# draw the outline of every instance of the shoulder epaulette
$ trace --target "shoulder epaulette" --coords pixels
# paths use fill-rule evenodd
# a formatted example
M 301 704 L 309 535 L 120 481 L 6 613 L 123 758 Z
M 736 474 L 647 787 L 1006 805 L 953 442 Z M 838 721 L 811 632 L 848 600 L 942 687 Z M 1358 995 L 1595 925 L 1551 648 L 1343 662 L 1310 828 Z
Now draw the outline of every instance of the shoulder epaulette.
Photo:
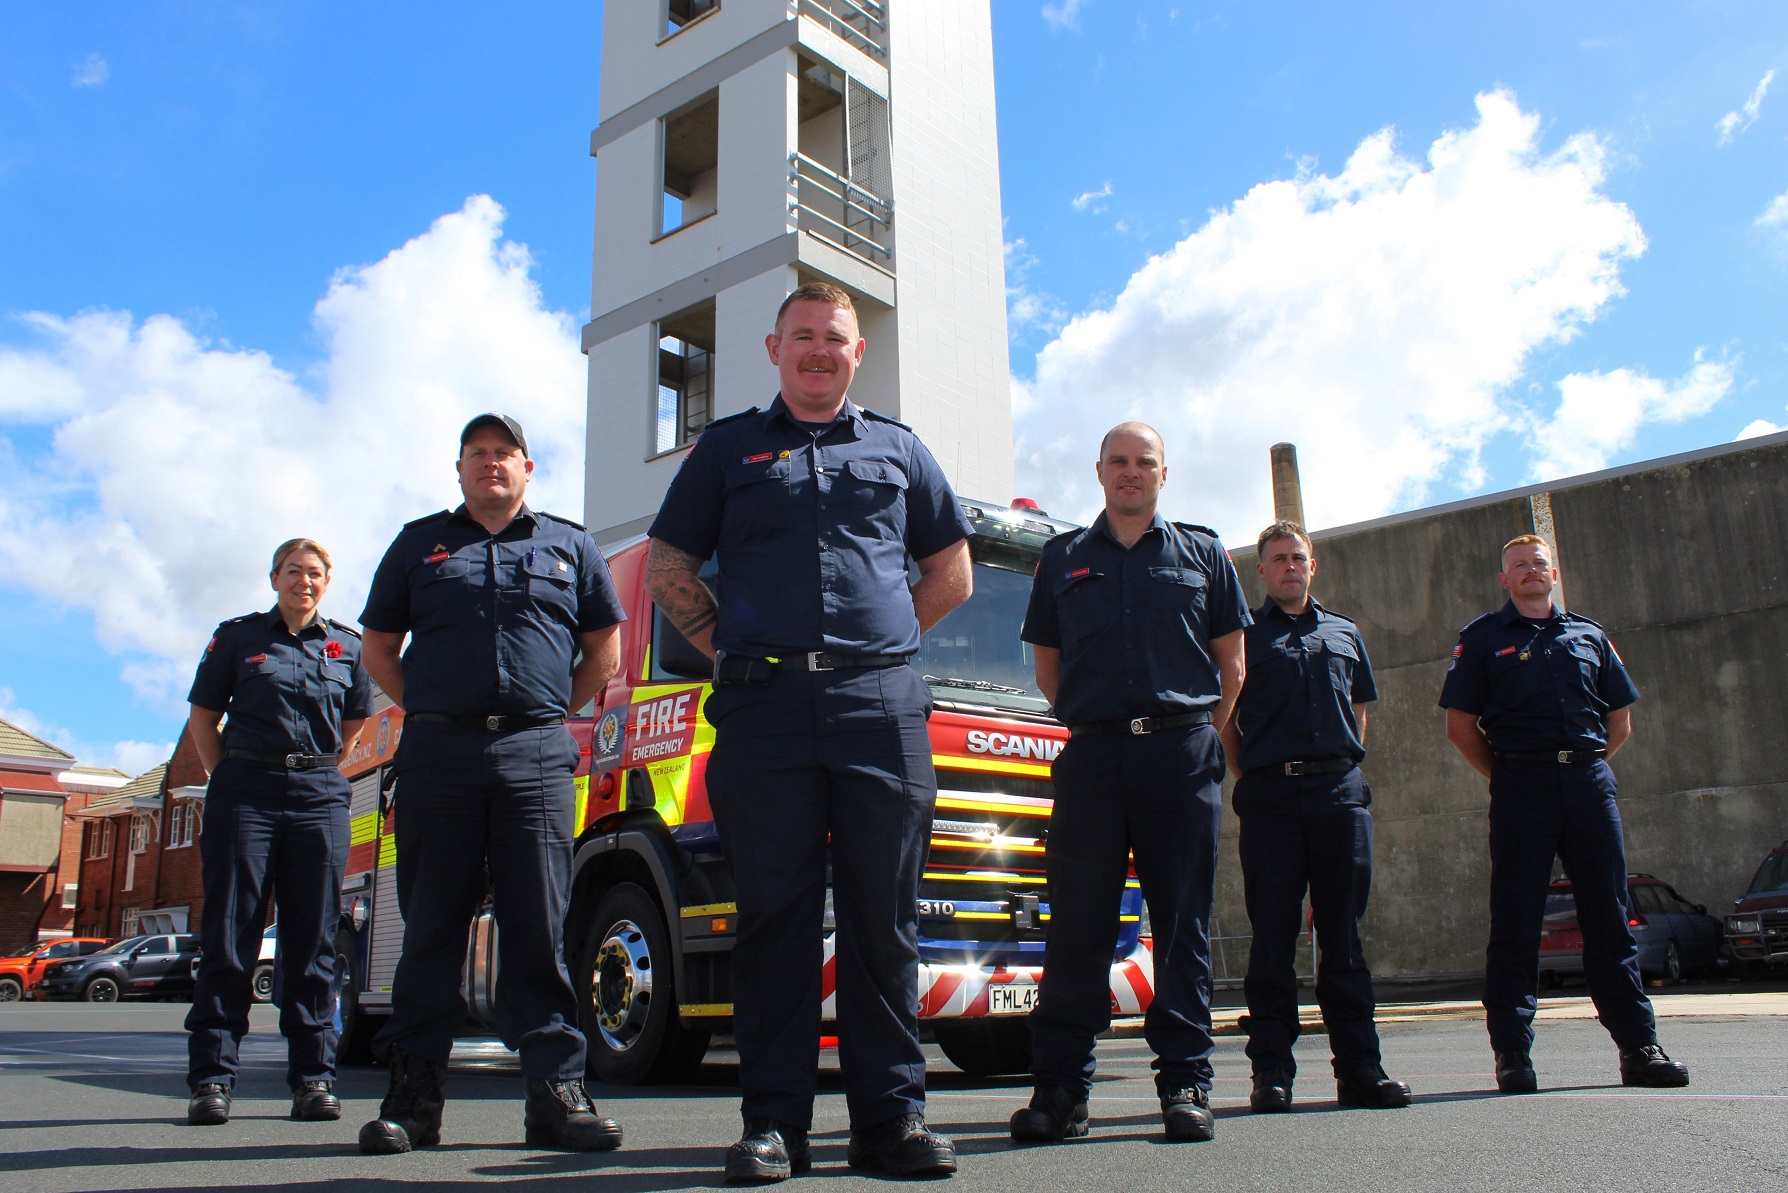
M 759 412 L 759 407 L 754 405 L 742 411 L 726 415 L 710 420 L 703 429 L 706 430 L 729 423 Z
M 1180 522 L 1174 522 L 1171 524 L 1182 530 L 1190 531 L 1204 535 L 1214 540 L 1220 538 L 1214 529 L 1202 525 Z
M 1495 618 L 1496 614 L 1492 612 L 1483 614 L 1475 618 L 1462 627 L 1459 632 L 1461 636 L 1469 632 L 1480 625 Z
M 1599 630 L 1603 628 L 1601 624 L 1593 619 L 1571 610 L 1565 610 L 1563 613 L 1564 617 L 1582 622 L 1592 626 Z
M 332 618 L 323 619 L 333 628 L 341 632 L 356 638 L 360 638 L 361 634 L 359 630 L 347 624 Z
M 582 524 L 567 518 L 544 511 L 535 511 L 537 515 L 571 527 L 581 531 L 587 531 L 587 527 Z
M 229 625 L 250 621 L 263 615 L 265 611 L 260 611 L 241 615 L 226 619 L 219 623 L 219 628 Z
M 905 430 L 912 431 L 912 427 L 903 422 L 870 409 L 859 407 L 860 411 L 865 418 L 895 426 Z
M 426 523 L 450 517 L 453 511 L 448 509 L 444 509 L 405 523 L 405 527 L 417 526 Z

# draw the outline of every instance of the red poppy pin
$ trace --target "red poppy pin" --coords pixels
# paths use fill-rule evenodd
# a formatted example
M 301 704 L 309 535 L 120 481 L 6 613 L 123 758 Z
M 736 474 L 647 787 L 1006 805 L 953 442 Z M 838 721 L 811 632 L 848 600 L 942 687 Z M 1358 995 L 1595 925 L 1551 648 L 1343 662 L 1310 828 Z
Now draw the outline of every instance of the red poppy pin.
M 337 659 L 343 656 L 343 645 L 338 641 L 330 640 L 325 644 L 324 651 L 327 658 Z

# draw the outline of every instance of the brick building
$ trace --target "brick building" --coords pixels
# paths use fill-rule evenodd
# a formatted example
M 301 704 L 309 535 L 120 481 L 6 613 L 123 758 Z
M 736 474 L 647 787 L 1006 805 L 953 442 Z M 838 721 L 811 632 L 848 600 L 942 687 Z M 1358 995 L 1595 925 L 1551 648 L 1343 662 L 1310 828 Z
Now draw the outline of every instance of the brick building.
M 10 952 L 34 943 L 47 905 L 61 900 L 59 877 L 65 805 L 68 796 L 58 778 L 76 762 L 70 754 L 8 722 L 0 721 L 0 951 Z
M 131 775 L 113 768 L 76 765 L 58 776 L 67 795 L 64 811 L 59 862 L 52 881 L 46 882 L 46 901 L 36 930 L 39 940 L 72 935 L 77 904 L 84 837 L 83 822 L 75 816 L 93 800 L 116 792 L 131 780 Z

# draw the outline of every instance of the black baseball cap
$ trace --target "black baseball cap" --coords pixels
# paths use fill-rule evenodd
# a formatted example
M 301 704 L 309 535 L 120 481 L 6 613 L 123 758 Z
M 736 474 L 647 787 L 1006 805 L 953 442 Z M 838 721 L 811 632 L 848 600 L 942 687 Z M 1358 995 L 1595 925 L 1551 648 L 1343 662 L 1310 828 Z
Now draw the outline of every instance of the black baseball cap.
M 528 448 L 524 433 L 519 422 L 508 416 L 496 413 L 485 413 L 477 416 L 468 422 L 462 431 L 460 442 L 462 451 L 467 441 L 476 430 L 486 426 L 493 426 L 500 429 L 511 438 L 515 445 L 521 449 L 524 457 L 528 456 Z

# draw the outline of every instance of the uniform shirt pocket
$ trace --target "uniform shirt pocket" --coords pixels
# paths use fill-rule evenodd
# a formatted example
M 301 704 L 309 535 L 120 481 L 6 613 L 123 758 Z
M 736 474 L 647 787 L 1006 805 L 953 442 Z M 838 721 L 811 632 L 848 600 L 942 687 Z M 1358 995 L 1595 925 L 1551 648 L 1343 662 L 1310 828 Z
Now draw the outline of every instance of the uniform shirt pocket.
M 577 574 L 573 563 L 548 550 L 524 562 L 524 570 L 530 601 L 548 607 L 565 617 L 574 614 L 575 602 L 574 588 Z
M 1206 598 L 1207 580 L 1203 573 L 1192 569 L 1180 567 L 1159 566 L 1148 569 L 1151 604 L 1159 611 L 1184 617 L 1192 627 L 1202 626 Z
M 419 623 L 454 621 L 470 606 L 472 599 L 471 561 L 460 557 L 450 557 L 437 563 L 423 563 L 412 575 L 412 615 Z
M 771 458 L 763 460 L 748 460 L 728 466 L 723 475 L 726 507 L 723 538 L 747 541 L 771 537 L 778 533 L 789 514 L 791 466 L 788 458 Z
M 872 460 L 849 460 L 841 468 L 837 489 L 851 515 L 876 519 L 886 519 L 901 505 L 909 481 L 904 470 L 892 462 Z
M 1063 651 L 1072 651 L 1075 646 L 1082 644 L 1115 621 L 1118 602 L 1111 599 L 1110 587 L 1113 581 L 1103 573 L 1089 568 L 1080 568 L 1055 581 L 1053 591 Z

